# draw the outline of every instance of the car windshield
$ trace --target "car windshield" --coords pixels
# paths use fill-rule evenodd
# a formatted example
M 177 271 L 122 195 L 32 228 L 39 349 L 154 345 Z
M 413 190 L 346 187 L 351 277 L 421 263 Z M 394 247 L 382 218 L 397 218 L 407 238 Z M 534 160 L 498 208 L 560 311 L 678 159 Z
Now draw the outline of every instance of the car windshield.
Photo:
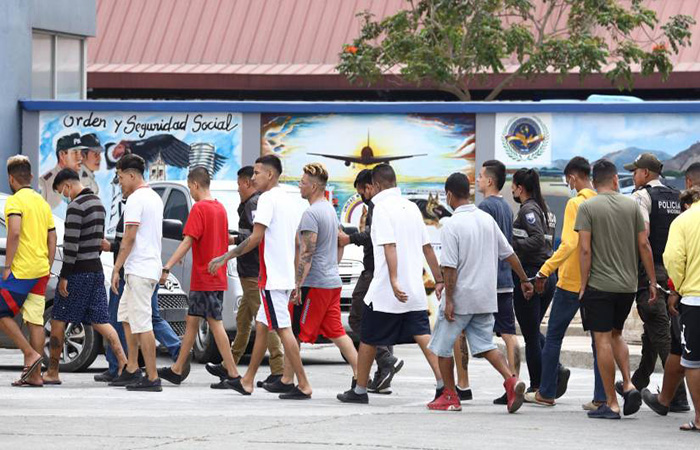
M 225 208 L 227 212 L 229 227 L 229 229 L 237 229 L 239 220 L 237 210 L 240 203 L 240 198 L 237 191 L 223 190 L 212 190 L 211 192 L 212 196 L 220 202 Z

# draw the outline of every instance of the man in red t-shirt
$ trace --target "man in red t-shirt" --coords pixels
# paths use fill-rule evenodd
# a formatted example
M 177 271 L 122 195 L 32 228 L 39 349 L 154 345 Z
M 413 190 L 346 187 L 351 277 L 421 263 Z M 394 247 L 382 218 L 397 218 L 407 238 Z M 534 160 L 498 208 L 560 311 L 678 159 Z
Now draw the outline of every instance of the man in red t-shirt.
M 224 265 L 212 275 L 208 270 L 208 264 L 213 258 L 227 252 L 229 243 L 227 213 L 223 205 L 212 197 L 209 189 L 210 183 L 210 176 L 206 169 L 197 166 L 188 175 L 187 183 L 192 197 L 196 202 L 191 211 L 183 232 L 184 239 L 163 269 L 163 273 L 160 282 L 164 283 L 172 266 L 182 260 L 191 248 L 193 258 L 190 287 L 188 314 L 186 320 L 186 329 L 178 359 L 172 366 L 159 369 L 158 373 L 161 378 L 178 385 L 187 377 L 182 375 L 198 331 L 200 318 L 206 319 L 224 363 L 228 376 L 219 383 L 210 385 L 216 389 L 227 389 L 225 380 L 239 378 L 230 348 L 230 343 L 222 322 L 223 291 L 227 289 L 226 269 Z

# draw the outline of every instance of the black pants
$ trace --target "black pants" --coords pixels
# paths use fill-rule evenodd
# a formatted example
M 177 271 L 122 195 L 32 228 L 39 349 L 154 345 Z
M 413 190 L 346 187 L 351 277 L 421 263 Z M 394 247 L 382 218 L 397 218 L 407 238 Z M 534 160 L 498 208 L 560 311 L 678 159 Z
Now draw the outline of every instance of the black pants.
M 632 376 L 632 382 L 638 390 L 649 386 L 650 378 L 656 366 L 657 358 L 660 358 L 663 366 L 670 352 L 671 346 L 671 335 L 670 318 L 667 308 L 667 295 L 657 288 L 657 300 L 653 303 L 649 304 L 649 292 L 648 288 L 638 290 L 636 300 L 638 314 L 643 322 L 642 347 L 642 353 L 639 366 Z M 668 276 L 663 265 L 655 264 L 655 271 L 658 284 L 665 288 L 668 280 Z M 684 382 L 677 391 L 676 398 L 681 400 L 687 398 Z
M 369 271 L 363 271 L 360 276 L 352 294 L 352 299 L 351 308 L 349 316 L 349 324 L 354 333 L 359 337 L 361 333 L 361 329 L 362 317 L 365 306 L 364 299 L 373 277 L 373 272 Z M 377 364 L 378 370 L 387 370 L 395 365 L 396 359 L 393 355 L 393 347 L 378 346 L 375 360 Z
M 542 350 L 544 346 L 545 338 L 540 330 L 540 326 L 553 297 L 557 281 L 556 275 L 552 274 L 547 280 L 544 293 L 540 294 L 535 293 L 531 299 L 526 300 L 523 294 L 519 278 L 514 273 L 514 311 L 522 334 L 525 341 L 526 362 L 530 379 L 530 389 L 538 389 L 540 385 L 542 364 Z M 538 271 L 540 267 L 524 267 L 527 277 L 533 277 Z

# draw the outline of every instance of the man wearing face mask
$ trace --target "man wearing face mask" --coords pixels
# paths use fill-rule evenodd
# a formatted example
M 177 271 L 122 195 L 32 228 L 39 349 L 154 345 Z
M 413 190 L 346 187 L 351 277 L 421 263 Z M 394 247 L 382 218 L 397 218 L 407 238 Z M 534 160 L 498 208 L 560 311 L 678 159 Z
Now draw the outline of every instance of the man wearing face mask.
M 659 179 L 664 166 L 652 153 L 644 153 L 637 157 L 635 161 L 625 165 L 624 169 L 632 172 L 636 190 L 632 195 L 639 205 L 645 224 L 654 259 L 655 272 L 660 286 L 666 286 L 668 277 L 662 259 L 671 224 L 681 212 L 680 193 L 676 190 L 662 184 Z M 658 356 L 664 366 L 669 354 L 671 345 L 670 320 L 666 305 L 667 301 L 665 293 L 659 289 L 657 301 L 649 301 L 649 280 L 645 271 L 640 268 L 638 290 L 636 298 L 637 310 L 643 322 L 642 347 L 642 357 L 638 368 L 632 376 L 632 382 L 639 391 L 649 385 L 650 377 L 654 370 Z M 684 385 L 681 384 L 669 408 L 673 412 L 684 412 L 690 410 Z M 615 385 L 618 392 L 622 389 L 621 381 Z
M 356 335 L 360 335 L 361 325 L 364 308 L 364 299 L 373 277 L 374 267 L 374 257 L 370 232 L 374 207 L 372 200 L 374 193 L 372 182 L 372 172 L 367 168 L 358 173 L 354 183 L 354 187 L 367 207 L 364 230 L 348 235 L 343 232 L 339 233 L 338 242 L 343 247 L 349 244 L 362 245 L 364 250 L 363 263 L 364 268 L 358 280 L 352 295 L 352 300 L 349 321 L 350 326 Z M 377 369 L 367 391 L 379 393 L 390 393 L 389 388 L 394 375 L 403 367 L 404 361 L 393 355 L 393 346 L 378 346 L 376 358 Z
M 580 267 L 578 251 L 578 234 L 574 229 L 579 207 L 583 202 L 596 195 L 590 179 L 591 166 L 585 158 L 577 156 L 570 160 L 564 170 L 565 179 L 572 196 L 566 205 L 560 245 L 557 250 L 541 267 L 537 273 L 535 287 L 537 292 L 543 293 L 545 289 L 545 282 L 550 275 L 558 270 L 558 283 L 553 297 L 544 348 L 542 352 L 542 375 L 539 392 L 530 394 L 532 402 L 547 406 L 553 406 L 556 398 L 561 397 L 566 391 L 570 371 L 559 365 L 559 358 L 563 338 L 569 325 L 579 309 L 580 303 L 578 297 L 580 286 Z M 605 394 L 596 368 L 596 389 L 593 402 L 598 406 L 605 402 Z

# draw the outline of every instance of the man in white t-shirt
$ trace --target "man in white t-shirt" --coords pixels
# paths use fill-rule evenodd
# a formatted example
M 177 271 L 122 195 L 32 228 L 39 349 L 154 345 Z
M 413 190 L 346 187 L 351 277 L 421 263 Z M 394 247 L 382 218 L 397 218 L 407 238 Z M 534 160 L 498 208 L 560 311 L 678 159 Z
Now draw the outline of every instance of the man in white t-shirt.
M 230 379 L 226 381 L 229 387 L 244 395 L 250 395 L 254 389 L 254 379 L 267 348 L 267 335 L 270 330 L 277 332 L 283 344 L 285 355 L 285 363 L 291 364 L 298 381 L 298 385 L 286 392 L 280 394 L 280 399 L 311 399 L 312 390 L 301 361 L 298 344 L 292 330 L 288 304 L 295 285 L 294 260 L 295 254 L 295 238 L 302 212 L 298 207 L 298 203 L 292 201 L 279 184 L 279 178 L 282 172 L 282 166 L 279 158 L 274 155 L 265 155 L 256 160 L 252 181 L 257 191 L 262 192 L 258 202 L 252 234 L 235 248 L 210 262 L 209 269 L 210 273 L 214 273 L 231 259 L 245 254 L 258 248 L 260 258 L 259 281 L 262 303 L 256 318 L 256 333 L 254 347 L 246 374 L 242 378 Z
M 118 311 L 118 321 L 123 323 L 128 349 L 128 362 L 125 370 L 110 384 L 114 386 L 126 386 L 127 390 L 161 392 L 162 388 L 156 365 L 156 347 L 152 324 L 152 306 L 151 298 L 161 276 L 162 268 L 161 254 L 162 244 L 163 203 L 159 195 L 148 186 L 144 179 L 145 161 L 139 155 L 129 154 L 121 158 L 117 165 L 117 173 L 123 196 L 127 198 L 124 214 L 124 233 L 119 252 L 113 271 L 112 282 L 112 292 L 119 293 L 119 272 L 124 267 L 125 284 Z M 145 362 L 147 377 L 142 377 L 138 362 L 139 346 Z
M 436 281 L 436 294 L 439 299 L 444 286 L 439 265 L 431 245 L 421 212 L 415 204 L 401 195 L 400 189 L 396 187 L 396 176 L 392 167 L 387 164 L 380 164 L 372 170 L 373 186 L 377 193 L 372 200 L 375 205 L 371 233 L 375 264 L 374 277 L 365 296 L 365 310 L 362 317 L 361 342 L 358 357 L 358 370 L 356 387 L 336 396 L 343 403 L 368 403 L 367 382 L 377 346 L 386 346 L 416 342 L 421 347 L 436 377 L 438 394 L 443 387 L 436 356 L 428 350 L 430 331 L 427 300 L 423 280 L 423 262 L 425 257 Z

